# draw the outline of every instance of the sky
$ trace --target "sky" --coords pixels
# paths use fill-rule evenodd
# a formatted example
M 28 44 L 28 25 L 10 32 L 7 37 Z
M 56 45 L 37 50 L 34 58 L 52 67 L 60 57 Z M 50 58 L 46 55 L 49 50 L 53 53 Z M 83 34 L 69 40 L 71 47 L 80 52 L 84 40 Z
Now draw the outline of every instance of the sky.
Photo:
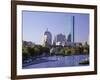
M 43 36 L 44 32 L 48 29 L 49 33 L 50 31 L 52 35 L 52 39 L 54 39 L 54 35 L 55 37 L 56 35 L 61 33 L 65 35 L 66 37 L 67 39 L 67 37 L 71 32 L 72 34 L 72 25 L 73 23 L 72 18 L 74 15 L 75 19 L 74 25 L 75 29 L 75 42 L 82 42 L 82 43 L 87 41 L 88 43 L 89 37 L 89 14 L 72 13 L 56 12 L 45 12 L 41 11 L 43 12 L 35 11 L 22 11 L 22 26 L 23 32 L 22 30 L 23 36 L 23 40 L 27 41 L 31 41 L 36 44 L 42 44 Z

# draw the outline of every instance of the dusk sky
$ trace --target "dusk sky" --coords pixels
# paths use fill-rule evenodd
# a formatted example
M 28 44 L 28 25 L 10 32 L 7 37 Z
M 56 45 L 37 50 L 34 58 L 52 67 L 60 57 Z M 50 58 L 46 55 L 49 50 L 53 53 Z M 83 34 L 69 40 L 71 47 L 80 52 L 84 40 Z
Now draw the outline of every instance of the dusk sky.
M 52 33 L 53 40 L 55 38 L 53 37 L 60 33 L 64 34 L 66 37 L 67 39 L 68 34 L 70 34 L 72 30 L 71 31 L 72 27 L 72 23 L 73 24 L 72 20 L 72 16 L 75 16 L 75 25 L 74 23 L 75 29 L 75 42 L 85 42 L 89 40 L 89 14 L 69 13 L 55 12 L 57 13 L 53 12 L 44 12 L 28 11 L 23 11 L 22 14 L 22 18 L 23 34 L 23 40 L 27 41 L 31 41 L 37 44 L 41 44 L 43 35 L 44 33 L 47 29 L 48 27 L 48 31 Z

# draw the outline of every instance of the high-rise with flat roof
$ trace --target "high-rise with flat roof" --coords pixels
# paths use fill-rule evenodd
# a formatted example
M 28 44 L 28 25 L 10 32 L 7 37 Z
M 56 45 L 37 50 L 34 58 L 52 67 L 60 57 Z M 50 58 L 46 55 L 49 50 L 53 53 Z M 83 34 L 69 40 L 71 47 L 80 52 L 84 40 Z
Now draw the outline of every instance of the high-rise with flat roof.
M 62 34 L 57 34 L 54 39 L 54 42 L 52 42 L 56 44 L 54 45 L 62 45 L 62 46 L 66 44 L 66 36 Z
M 76 17 L 72 16 L 72 22 L 71 35 L 71 42 L 73 42 L 74 44 L 75 40 L 75 18 Z

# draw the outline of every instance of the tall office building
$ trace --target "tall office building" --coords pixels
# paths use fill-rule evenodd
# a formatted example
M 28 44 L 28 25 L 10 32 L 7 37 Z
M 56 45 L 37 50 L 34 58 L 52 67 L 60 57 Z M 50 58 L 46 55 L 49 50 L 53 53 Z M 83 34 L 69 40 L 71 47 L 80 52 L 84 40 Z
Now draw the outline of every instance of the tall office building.
M 73 42 L 74 44 L 75 40 L 75 17 L 73 15 L 71 20 L 72 22 L 71 26 L 72 24 L 71 33 L 71 42 Z
M 66 44 L 66 36 L 62 34 L 57 34 L 54 38 L 53 44 L 54 43 L 56 45 L 62 45 L 62 46 Z
M 48 28 L 44 33 L 44 44 L 45 46 L 49 46 L 52 45 L 52 35 L 48 30 Z
M 67 42 L 71 42 L 71 34 L 69 34 L 67 38 Z

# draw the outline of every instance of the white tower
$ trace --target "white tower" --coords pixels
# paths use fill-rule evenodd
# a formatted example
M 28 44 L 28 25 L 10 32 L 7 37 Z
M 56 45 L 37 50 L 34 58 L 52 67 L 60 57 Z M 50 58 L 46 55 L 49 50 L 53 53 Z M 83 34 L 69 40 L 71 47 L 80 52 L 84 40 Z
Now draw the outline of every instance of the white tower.
M 48 28 L 44 33 L 44 44 L 45 46 L 49 46 L 52 45 L 52 35 L 48 30 Z

